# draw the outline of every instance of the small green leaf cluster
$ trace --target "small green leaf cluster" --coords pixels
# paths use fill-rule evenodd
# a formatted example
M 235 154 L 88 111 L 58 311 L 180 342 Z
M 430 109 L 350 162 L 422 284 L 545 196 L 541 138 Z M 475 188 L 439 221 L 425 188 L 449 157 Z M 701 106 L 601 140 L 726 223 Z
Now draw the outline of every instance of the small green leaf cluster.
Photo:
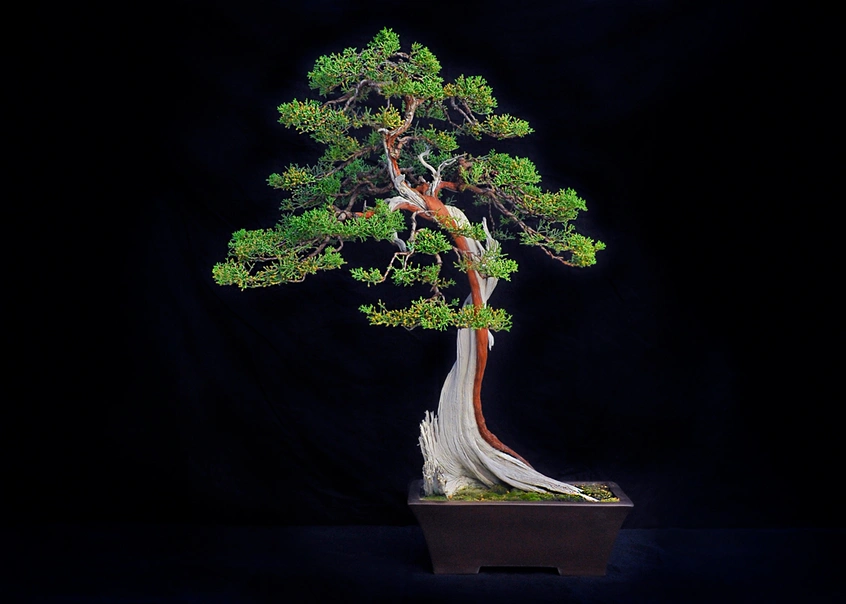
M 383 88 L 383 92 L 388 96 L 395 96 L 400 97 L 409 95 L 419 99 L 439 100 L 444 97 L 443 86 L 443 79 L 439 76 L 441 66 L 435 55 L 426 47 L 416 42 L 411 46 L 410 60 L 406 63 L 402 63 L 395 80 Z
M 380 108 L 374 117 L 379 126 L 390 130 L 395 129 L 403 123 L 403 117 L 394 105 L 388 105 Z M 381 142 L 381 139 L 377 139 L 377 142 Z
M 487 135 L 498 139 L 517 138 L 525 136 L 534 132 L 527 121 L 522 119 L 516 118 L 508 114 L 502 114 L 498 115 L 488 115 L 484 121 L 475 123 L 467 127 L 468 132 L 476 139 L 480 139 L 482 135 Z
M 446 252 L 451 250 L 453 246 L 447 239 L 443 232 L 433 230 L 426 228 L 421 228 L 416 231 L 413 238 L 408 241 L 408 251 L 430 255 L 434 255 Z
M 301 214 L 291 214 L 284 216 L 277 228 L 281 240 L 288 242 L 300 242 L 326 239 L 355 240 L 362 241 L 370 239 L 391 241 L 396 232 L 404 229 L 403 215 L 391 211 L 385 203 L 380 201 L 368 216 L 358 216 L 342 221 L 338 219 L 335 208 L 331 205 L 306 211 Z
M 318 101 L 313 99 L 302 101 L 295 99 L 276 107 L 280 115 L 278 122 L 289 128 L 293 128 L 300 134 L 309 133 L 315 141 L 322 143 L 329 143 L 337 137 L 339 132 L 343 132 L 350 124 L 349 117 L 343 111 L 322 104 Z
M 474 270 L 487 277 L 510 281 L 511 274 L 518 270 L 518 264 L 513 260 L 506 257 L 499 247 L 488 250 L 481 256 L 474 255 L 462 258 L 456 265 L 461 271 Z
M 449 279 L 440 279 L 441 264 L 422 265 L 407 263 L 406 265 L 394 269 L 392 276 L 392 280 L 396 285 L 409 286 L 419 283 L 431 285 L 434 288 L 439 290 L 454 285 L 454 281 Z
M 515 157 L 505 153 L 501 153 L 491 150 L 487 155 L 475 159 L 468 168 L 462 168 L 462 175 L 469 184 L 477 186 L 487 185 L 498 187 L 509 187 L 514 188 L 529 185 L 534 185 L 540 182 L 541 178 L 534 163 L 529 158 Z
M 308 73 L 309 84 L 312 89 L 317 89 L 321 94 L 325 94 L 337 87 L 347 88 L 356 84 L 365 62 L 355 48 L 348 48 L 339 53 L 335 53 L 319 57 L 315 63 L 313 70 Z
M 411 64 L 409 68 L 411 74 L 422 77 L 433 76 L 437 76 L 441 70 L 441 65 L 439 61 L 433 53 L 428 48 L 417 42 L 413 42 L 411 48 Z
M 384 281 L 384 277 L 382 273 L 379 269 L 375 268 L 366 269 L 358 267 L 350 269 L 350 273 L 353 279 L 372 285 L 378 284 Z
M 430 100 L 422 104 L 420 109 L 418 109 L 418 115 L 422 118 L 427 118 L 439 121 L 446 121 L 447 117 L 446 111 L 443 103 Z
M 586 202 L 579 197 L 575 190 L 571 188 L 564 189 L 554 193 L 550 192 L 544 192 L 539 189 L 527 187 L 523 196 L 519 198 L 517 204 L 520 211 L 528 215 L 536 216 L 549 221 L 560 222 L 568 222 L 576 219 L 580 211 L 587 211 Z
M 248 268 L 244 264 L 230 258 L 221 263 L 216 263 L 213 267 L 212 272 L 213 280 L 219 285 L 237 285 L 241 290 L 245 289 L 245 285 L 249 280 L 251 276 Z
M 458 143 L 454 134 L 447 132 L 443 130 L 437 129 L 430 125 L 428 128 L 419 132 L 417 136 L 424 140 L 432 146 L 446 153 L 450 153 L 459 147 Z
M 272 258 L 278 255 L 279 248 L 286 243 L 277 229 L 261 229 L 253 230 L 241 229 L 233 233 L 229 246 L 229 256 L 240 262 L 249 262 Z
M 331 270 L 343 265 L 344 261 L 338 250 L 328 244 L 351 240 L 392 240 L 397 232 L 405 227 L 402 215 L 391 211 L 385 202 L 379 201 L 374 209 L 366 216 L 357 216 L 341 220 L 334 206 L 329 205 L 285 216 L 275 228 L 250 230 L 242 229 L 232 234 L 227 260 L 213 267 L 213 278 L 221 285 L 236 285 L 242 289 L 298 281 L 321 270 Z
M 338 89 L 342 94 L 350 92 L 363 82 L 369 82 L 380 89 L 380 94 L 389 98 L 409 95 L 419 99 L 442 99 L 444 95 L 442 79 L 439 75 L 442 67 L 434 54 L 426 47 L 418 43 L 414 43 L 409 54 L 400 53 L 399 36 L 389 28 L 383 28 L 362 52 L 352 47 L 341 52 L 320 57 L 308 75 L 310 88 L 318 90 L 320 94 L 325 95 Z
M 228 258 L 225 262 L 215 264 L 212 272 L 213 278 L 218 285 L 234 285 L 243 290 L 250 288 L 268 287 L 285 283 L 298 282 L 304 280 L 306 276 L 314 274 L 322 270 L 330 270 L 338 268 L 345 263 L 338 251 L 332 248 L 326 248 L 323 252 L 312 257 L 300 258 L 295 252 L 288 252 L 277 255 L 272 262 L 264 264 L 262 268 L 253 271 L 253 265 L 237 261 L 233 258 Z
M 440 100 L 444 98 L 443 79 L 438 75 L 441 69 L 441 65 L 432 52 L 426 47 L 418 43 L 413 43 L 408 61 L 391 63 L 383 70 L 390 76 L 381 86 L 381 94 L 389 98 L 410 96 L 422 100 Z
M 317 89 L 321 95 L 325 95 L 337 88 L 341 88 L 345 92 L 359 83 L 362 78 L 378 79 L 380 75 L 380 67 L 384 66 L 388 60 L 400 50 L 400 41 L 398 35 L 389 28 L 383 28 L 374 38 L 363 51 L 359 52 L 354 48 L 348 48 L 341 52 L 319 57 L 313 68 L 308 74 L 309 85 L 313 89 Z
M 364 305 L 359 308 L 368 318 L 370 324 L 411 329 L 418 327 L 442 331 L 451 327 L 477 329 L 491 329 L 497 331 L 509 331 L 512 324 L 511 316 L 502 309 L 493 309 L 487 306 L 479 308 L 468 306 L 456 308 L 458 301 L 446 302 L 440 298 L 421 299 L 411 302 L 410 308 L 390 310 L 379 300 L 378 306 Z
M 398 52 L 401 47 L 399 36 L 390 28 L 383 28 L 368 45 L 367 49 L 379 58 L 384 58 L 389 57 Z
M 320 161 L 331 163 L 344 161 L 352 158 L 362 150 L 362 146 L 358 139 L 346 135 L 342 136 L 338 136 L 330 142 Z
M 486 241 L 487 235 L 482 224 L 480 223 L 471 223 L 460 226 L 456 225 L 451 221 L 443 220 L 440 223 L 444 230 L 454 237 L 464 237 L 474 239 L 478 241 Z
M 466 77 L 462 74 L 457 77 L 453 83 L 447 83 L 444 87 L 444 94 L 448 97 L 453 97 L 461 101 L 465 102 L 470 110 L 480 115 L 486 115 L 492 112 L 497 106 L 497 102 L 493 95 L 492 89 L 482 76 L 474 76 Z
M 421 265 L 408 262 L 406 257 L 405 261 L 390 266 L 384 274 L 376 268 L 365 269 L 361 268 L 351 268 L 350 273 L 355 280 L 363 282 L 369 286 L 384 282 L 389 273 L 394 284 L 400 286 L 409 286 L 419 283 L 430 285 L 435 291 L 454 285 L 454 280 L 440 278 L 441 264 Z
M 569 263 L 578 267 L 587 267 L 596 263 L 596 252 L 605 249 L 605 244 L 601 241 L 596 241 L 589 237 L 579 234 L 569 224 L 563 229 L 553 228 L 542 222 L 535 231 L 521 233 L 521 243 L 545 248 L 557 255 L 569 253 L 570 257 Z
M 351 127 L 357 126 L 357 122 L 341 109 L 326 105 L 312 99 L 302 101 L 296 100 L 281 104 L 277 108 L 280 115 L 278 122 L 289 128 L 293 128 L 300 134 L 308 133 L 318 143 L 328 145 L 322 160 L 329 163 L 350 159 L 363 149 L 359 140 L 346 134 Z
M 229 243 L 229 258 L 241 264 L 264 262 L 278 259 L 293 249 L 292 242 L 286 239 L 286 234 L 277 229 L 258 229 L 252 230 L 242 229 L 234 233 Z
M 281 189 L 283 184 L 289 187 L 290 197 L 283 199 L 279 204 L 284 214 L 329 203 L 339 206 L 345 206 L 349 196 L 359 181 L 363 181 L 378 179 L 385 167 L 369 164 L 361 157 L 357 157 L 333 168 L 321 165 L 306 169 L 294 168 L 294 173 L 290 176 L 286 173 L 281 176 L 271 175 L 270 185 Z
M 316 178 L 312 172 L 295 164 L 291 164 L 282 175 L 274 173 L 269 176 L 267 182 L 271 187 L 284 190 L 292 190 L 305 185 L 315 184 Z

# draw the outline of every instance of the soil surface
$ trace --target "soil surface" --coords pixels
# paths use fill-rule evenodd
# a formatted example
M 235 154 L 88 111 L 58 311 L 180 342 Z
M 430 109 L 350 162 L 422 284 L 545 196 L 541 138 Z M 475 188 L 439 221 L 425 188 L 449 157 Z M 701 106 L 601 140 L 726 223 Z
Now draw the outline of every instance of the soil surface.
M 540 493 L 523 491 L 518 489 L 509 489 L 499 484 L 489 489 L 479 488 L 466 488 L 459 491 L 450 498 L 442 495 L 426 496 L 420 498 L 425 501 L 502 501 L 506 502 L 527 501 L 561 501 L 584 502 L 584 499 L 576 495 L 552 493 Z M 585 485 L 579 487 L 585 494 L 597 499 L 599 503 L 619 502 L 619 498 L 605 485 Z

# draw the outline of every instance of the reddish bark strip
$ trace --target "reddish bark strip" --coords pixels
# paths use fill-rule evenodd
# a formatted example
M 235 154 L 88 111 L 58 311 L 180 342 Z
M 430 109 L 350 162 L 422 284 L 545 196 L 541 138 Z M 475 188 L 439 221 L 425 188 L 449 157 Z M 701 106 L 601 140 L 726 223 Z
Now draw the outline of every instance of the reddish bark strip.
M 473 390 L 473 408 L 476 421 L 480 434 L 485 441 L 496 449 L 510 455 L 532 467 L 525 459 L 499 440 L 487 427 L 482 411 L 481 396 L 482 383 L 488 357 L 489 343 L 489 329 L 475 329 L 476 361 Z M 428 209 L 440 221 L 451 223 L 452 227 L 457 227 L 443 203 L 435 197 L 422 194 Z M 483 307 L 484 303 L 482 299 L 479 280 L 476 271 L 469 270 L 467 274 L 471 292 L 471 299 L 474 307 L 478 309 Z M 465 237 L 453 235 L 452 239 L 458 249 L 467 254 L 471 253 Z M 403 204 L 399 208 L 419 210 L 416 206 Z
M 503 443 L 488 429 L 482 412 L 481 395 L 482 382 L 488 358 L 489 338 L 489 329 L 475 329 L 476 361 L 473 389 L 473 406 L 476 423 L 480 434 L 484 441 L 496 449 L 517 459 L 531 467 L 525 459 Z M 452 227 L 458 227 L 444 204 L 436 196 L 440 189 L 457 190 L 463 188 L 451 182 L 442 182 L 433 195 L 426 194 L 424 185 L 415 189 L 426 203 L 426 210 L 430 213 L 426 217 Z M 386 137 L 387 158 L 391 163 L 395 174 L 400 174 L 397 158 L 398 153 L 396 142 L 399 136 L 407 130 L 421 101 L 408 96 L 405 100 L 406 106 L 406 114 L 403 124 Z M 467 273 L 471 292 L 471 300 L 476 309 L 482 308 L 484 304 L 482 297 L 477 273 L 469 269 Z M 464 254 L 470 254 L 469 246 L 465 237 L 451 234 L 454 245 Z M 421 208 L 411 203 L 402 203 L 395 208 L 415 213 L 422 212 Z

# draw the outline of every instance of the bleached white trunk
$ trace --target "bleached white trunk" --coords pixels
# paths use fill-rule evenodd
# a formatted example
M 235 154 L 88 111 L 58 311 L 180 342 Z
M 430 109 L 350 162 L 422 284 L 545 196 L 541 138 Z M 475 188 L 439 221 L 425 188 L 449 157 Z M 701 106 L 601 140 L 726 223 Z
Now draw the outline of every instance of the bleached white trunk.
M 577 487 L 547 477 L 520 460 L 495 448 L 483 439 L 480 433 L 473 407 L 473 389 L 477 362 L 476 329 L 458 329 L 456 361 L 442 388 L 437 414 L 427 413 L 421 424 L 419 441 L 424 460 L 423 472 L 425 493 L 452 495 L 461 487 L 502 484 L 528 491 L 578 494 L 588 499 Z M 485 246 L 475 240 L 467 239 L 472 251 L 479 255 L 498 246 L 485 225 L 488 238 Z M 486 303 L 498 280 L 478 275 L 481 289 L 482 300 Z M 467 221 L 463 213 L 452 206 L 449 210 L 460 224 Z M 489 335 L 489 346 L 493 346 L 493 336 Z M 469 298 L 464 304 L 473 304 Z
M 588 500 L 594 500 L 574 486 L 552 479 L 538 472 L 522 461 L 495 448 L 482 438 L 476 419 L 473 404 L 473 388 L 477 366 L 476 330 L 460 328 L 457 335 L 457 350 L 456 361 L 442 388 L 437 414 L 427 412 L 421 424 L 419 441 L 424 460 L 423 472 L 425 493 L 451 495 L 464 486 L 504 484 L 527 491 L 577 494 Z M 383 129 L 387 169 L 398 196 L 386 200 L 393 210 L 408 202 L 422 211 L 429 210 L 426 200 L 419 192 L 409 186 L 391 158 L 387 141 L 390 134 L 396 134 L 399 129 L 391 133 Z M 481 256 L 486 250 L 494 250 L 498 245 L 483 221 L 486 234 L 486 244 L 471 238 L 465 238 L 471 253 Z M 481 303 L 486 303 L 499 280 L 476 273 L 480 285 Z M 425 153 L 417 158 L 435 177 L 429 188 L 430 195 L 435 195 L 442 167 L 451 161 L 436 169 L 424 162 Z M 470 225 L 466 215 L 455 206 L 445 206 L 458 227 Z M 406 117 L 406 128 L 415 111 L 411 106 Z M 489 347 L 493 346 L 493 335 L 489 334 Z M 469 296 L 464 305 L 473 303 Z

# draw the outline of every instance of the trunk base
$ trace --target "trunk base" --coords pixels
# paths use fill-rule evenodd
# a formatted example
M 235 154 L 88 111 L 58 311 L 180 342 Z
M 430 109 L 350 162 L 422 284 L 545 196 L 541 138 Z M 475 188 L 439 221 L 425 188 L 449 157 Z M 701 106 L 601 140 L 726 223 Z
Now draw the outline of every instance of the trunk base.
M 634 505 L 615 483 L 604 481 L 621 501 L 604 503 L 548 501 L 493 502 L 427 501 L 422 499 L 422 479 L 411 483 L 407 502 L 422 528 L 435 574 L 477 574 L 482 567 L 535 567 L 555 568 L 560 575 L 591 576 L 605 575 L 607 565 L 619 528 Z M 575 486 L 600 483 L 576 482 Z

